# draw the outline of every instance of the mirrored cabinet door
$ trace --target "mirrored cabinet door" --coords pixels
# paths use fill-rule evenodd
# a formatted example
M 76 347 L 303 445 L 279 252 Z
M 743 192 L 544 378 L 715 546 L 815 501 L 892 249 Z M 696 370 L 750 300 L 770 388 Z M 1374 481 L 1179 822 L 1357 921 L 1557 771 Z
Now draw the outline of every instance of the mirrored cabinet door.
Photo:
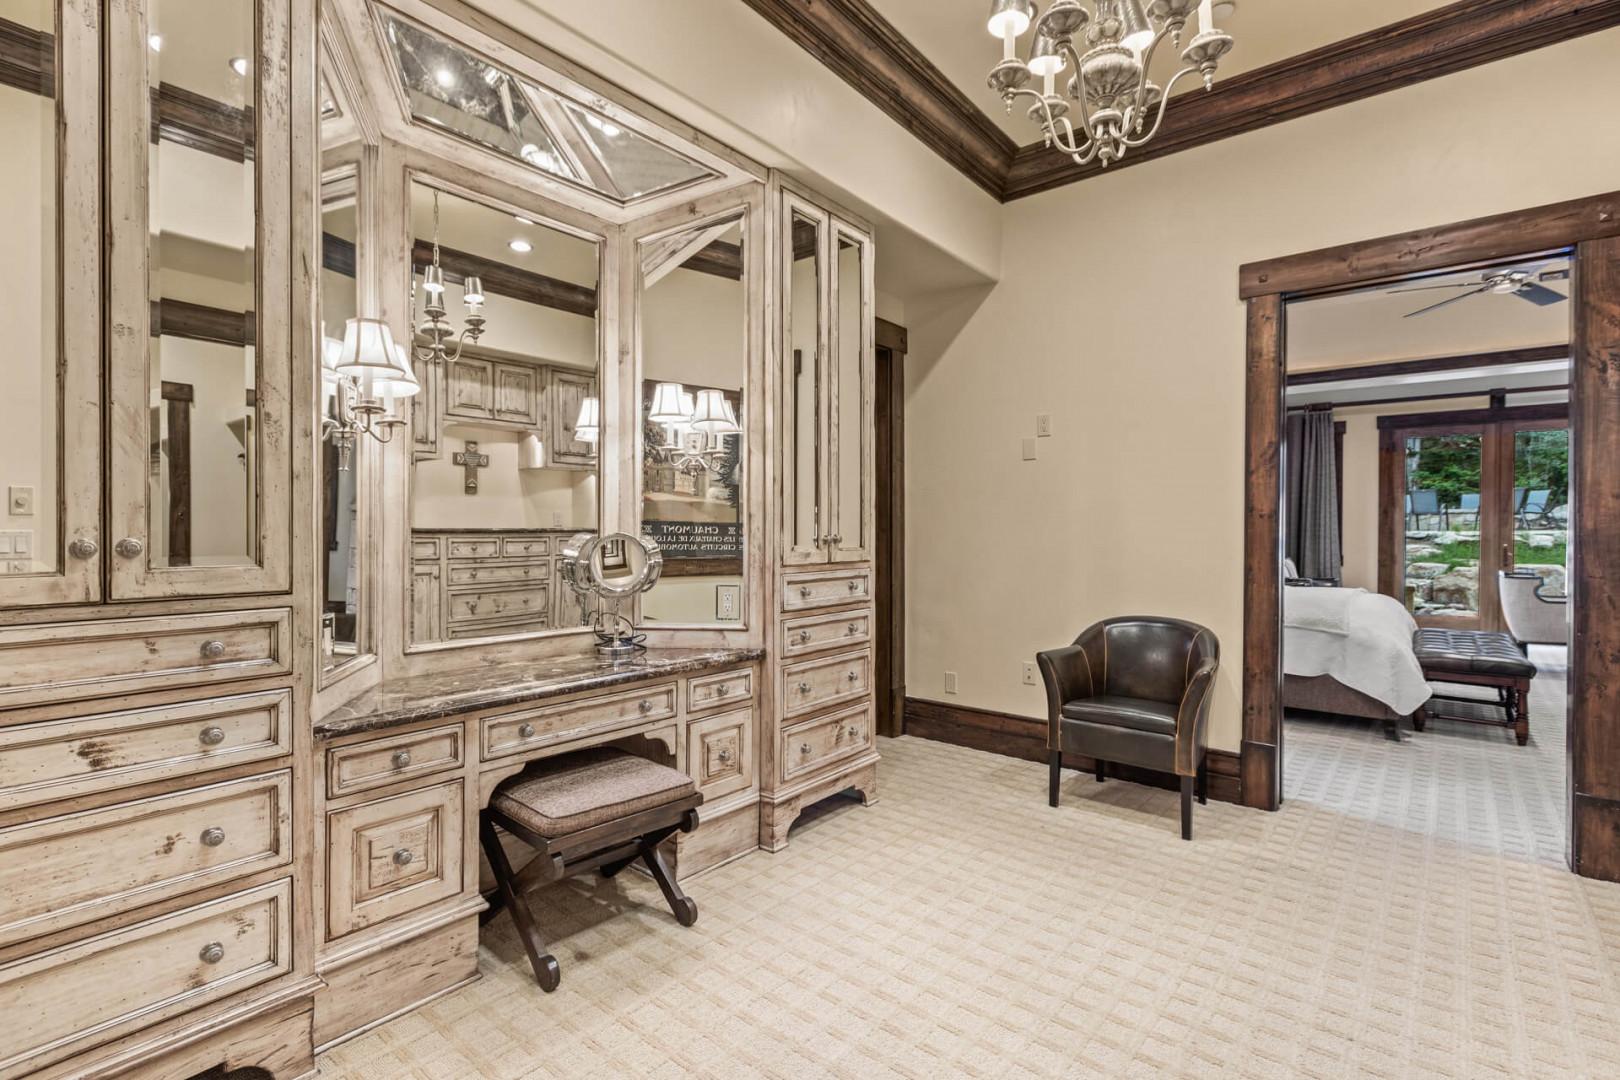
M 873 276 L 871 240 L 841 222 L 834 222 L 831 357 L 828 387 L 831 455 L 828 464 L 830 483 L 829 527 L 827 541 L 831 562 L 864 561 L 871 551 L 873 412 Z
M 0 82 L 0 118 L 7 146 L 0 197 L 6 222 L 5 259 L 0 261 L 0 290 L 13 342 L 5 364 L 7 390 L 0 398 L 0 491 L 0 606 L 95 602 L 101 598 L 100 471 L 101 382 L 99 250 L 99 3 L 92 0 L 8 0 L 0 6 L 0 30 L 6 43 L 6 75 Z
M 782 255 L 782 290 L 781 411 L 778 424 L 783 541 L 782 560 L 787 565 L 824 562 L 827 558 L 823 512 L 827 497 L 825 373 L 829 324 L 830 277 L 827 254 L 830 220 L 822 210 L 786 194 L 780 248 Z
M 114 599 L 282 591 L 289 589 L 290 509 L 289 395 L 291 367 L 289 67 L 288 0 L 152 0 L 111 7 L 108 43 L 111 377 L 109 561 Z

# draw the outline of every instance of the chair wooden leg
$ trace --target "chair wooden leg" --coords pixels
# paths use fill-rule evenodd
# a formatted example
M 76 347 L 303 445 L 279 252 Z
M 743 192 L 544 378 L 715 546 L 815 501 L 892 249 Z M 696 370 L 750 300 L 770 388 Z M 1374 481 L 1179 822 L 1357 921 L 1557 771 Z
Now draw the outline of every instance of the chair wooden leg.
M 1190 841 L 1191 837 L 1192 803 L 1193 799 L 1194 777 L 1182 776 L 1180 782 L 1181 826 L 1182 839 Z
M 698 914 L 696 902 L 685 895 L 671 875 L 657 844 L 643 845 L 641 856 L 653 878 L 658 884 L 677 921 L 683 926 L 689 927 L 695 923 Z
M 1106 764 L 1102 759 L 1098 758 L 1095 763 L 1095 777 L 1097 782 L 1101 783 L 1105 781 L 1106 775 Z
M 1201 805 L 1207 805 L 1208 768 L 1207 760 L 1199 765 L 1196 778 L 1196 794 L 1197 802 Z
M 493 823 L 485 816 L 481 816 L 480 833 L 483 846 L 496 880 L 498 889 L 505 906 L 510 910 L 520 938 L 527 953 L 538 984 L 547 993 L 554 991 L 560 983 L 560 970 L 556 959 L 546 951 L 536 923 L 525 899 L 517 893 L 512 884 L 513 871 L 496 833 Z
M 1512 693 L 1516 706 L 1514 710 L 1514 733 L 1518 745 L 1523 746 L 1527 744 L 1529 736 L 1528 697 L 1527 691 L 1523 689 L 1515 689 Z
M 1062 755 L 1060 750 L 1050 750 L 1049 755 L 1049 806 L 1056 808 L 1059 804 L 1059 793 Z

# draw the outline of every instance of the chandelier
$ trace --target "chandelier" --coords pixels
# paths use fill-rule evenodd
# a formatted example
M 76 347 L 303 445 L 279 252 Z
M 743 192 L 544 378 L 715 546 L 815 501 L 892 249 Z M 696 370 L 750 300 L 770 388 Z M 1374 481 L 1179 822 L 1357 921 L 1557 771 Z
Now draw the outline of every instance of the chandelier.
M 723 478 L 727 470 L 726 458 L 728 451 L 721 437 L 742 433 L 735 411 L 720 389 L 698 389 L 695 397 L 679 383 L 663 382 L 656 384 L 647 420 L 664 427 L 666 432 L 663 446 L 649 447 L 655 456 L 668 462 L 679 472 L 695 475 L 705 472 Z M 702 436 L 701 440 L 687 440 L 688 431 Z
M 342 340 L 323 336 L 322 374 L 323 396 L 323 437 L 332 441 L 339 451 L 339 469 L 348 469 L 356 437 L 365 434 L 382 443 L 390 442 L 395 431 L 407 422 L 400 413 L 406 400 L 421 389 L 403 347 L 395 343 L 387 322 L 373 318 L 348 318 Z
M 463 300 L 467 310 L 465 328 L 458 334 L 447 318 L 448 312 L 444 305 L 445 277 L 441 262 L 439 242 L 439 193 L 435 190 L 433 194 L 433 230 L 431 263 L 423 269 L 422 291 L 426 297 L 423 307 L 424 320 L 417 327 L 417 336 L 426 339 L 427 345 L 412 344 L 412 353 L 419 363 L 441 366 L 446 362 L 453 363 L 460 359 L 463 347 L 468 341 L 476 343 L 483 331 L 486 320 L 482 313 L 485 297 L 479 275 L 466 275 L 463 280 Z M 414 270 L 411 276 L 411 322 L 416 325 L 417 289 Z M 453 352 L 445 346 L 453 338 L 455 342 Z
M 1027 115 L 1041 128 L 1045 141 L 1083 166 L 1097 160 L 1104 167 L 1152 139 L 1161 124 L 1172 89 L 1185 75 L 1201 74 L 1206 88 L 1211 88 L 1219 59 L 1233 48 L 1233 38 L 1213 26 L 1213 0 L 1091 0 L 1091 10 L 1078 0 L 1054 0 L 1038 18 L 1034 0 L 993 0 L 987 29 L 1004 43 L 1004 58 L 991 70 L 988 82 L 1011 109 L 1016 99 L 1027 96 L 1033 100 Z M 1161 87 L 1148 77 L 1155 55 L 1167 37 L 1186 64 Z M 1017 38 L 1033 26 L 1035 32 L 1028 60 L 1018 57 Z M 1193 9 L 1197 8 L 1198 32 L 1181 48 L 1182 37 Z M 1041 79 L 1040 90 L 1027 88 L 1033 76 Z M 1058 77 L 1072 71 L 1058 94 Z M 1084 36 L 1084 52 L 1080 51 L 1076 36 Z

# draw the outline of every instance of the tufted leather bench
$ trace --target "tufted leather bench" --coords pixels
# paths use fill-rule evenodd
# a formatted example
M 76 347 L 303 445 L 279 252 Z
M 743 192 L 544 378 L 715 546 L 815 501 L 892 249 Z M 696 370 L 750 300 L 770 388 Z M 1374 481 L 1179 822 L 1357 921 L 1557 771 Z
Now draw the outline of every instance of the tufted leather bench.
M 1414 718 L 1414 726 L 1421 732 L 1428 717 L 1434 717 L 1512 727 L 1519 746 L 1528 742 L 1527 695 L 1536 670 L 1509 633 L 1424 627 L 1417 630 L 1413 638 L 1413 650 L 1426 678 L 1432 682 L 1487 686 L 1499 691 L 1496 705 L 1476 699 L 1437 694 Z

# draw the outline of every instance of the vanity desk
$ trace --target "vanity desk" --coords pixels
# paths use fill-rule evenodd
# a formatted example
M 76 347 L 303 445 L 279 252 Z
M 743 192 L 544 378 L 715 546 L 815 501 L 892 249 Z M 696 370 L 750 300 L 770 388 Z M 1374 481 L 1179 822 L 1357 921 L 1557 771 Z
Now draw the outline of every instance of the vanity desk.
M 323 905 L 317 970 L 328 986 L 315 997 L 315 1045 L 320 1050 L 477 976 L 478 914 L 485 908 L 480 885 L 479 813 L 498 784 L 533 760 L 591 746 L 611 744 L 689 773 L 705 798 L 697 831 L 672 837 L 669 858 L 683 878 L 758 848 L 758 786 L 755 765 L 756 696 L 763 650 L 751 648 L 654 648 L 625 660 L 604 660 L 591 653 L 523 662 L 473 663 L 459 671 L 386 680 L 329 712 L 315 727 L 322 789 L 316 827 Z

